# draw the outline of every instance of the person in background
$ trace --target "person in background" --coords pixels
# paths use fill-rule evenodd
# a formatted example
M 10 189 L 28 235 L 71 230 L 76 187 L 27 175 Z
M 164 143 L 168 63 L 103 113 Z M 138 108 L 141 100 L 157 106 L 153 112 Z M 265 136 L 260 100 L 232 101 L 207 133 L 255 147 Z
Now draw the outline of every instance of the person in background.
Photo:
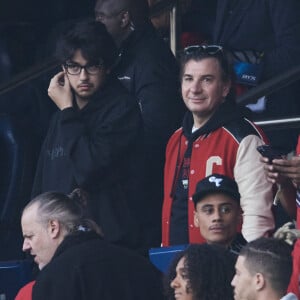
M 265 164 L 265 171 L 269 181 L 278 185 L 277 197 L 283 207 L 292 218 L 297 220 L 297 229 L 300 229 L 300 137 L 299 135 L 296 151 L 296 155 L 294 155 L 289 159 L 284 157 L 271 160 L 265 157 L 261 157 L 262 162 Z M 300 297 L 299 283 L 300 271 L 300 242 L 298 239 L 294 245 L 293 256 L 293 272 L 288 290 L 296 294 L 299 299 Z
M 32 300 L 32 292 L 33 286 L 35 282 L 36 281 L 32 281 L 28 283 L 19 290 L 15 298 L 15 300 Z
M 261 238 L 251 242 L 242 248 L 235 266 L 236 272 L 231 284 L 234 288 L 234 300 L 241 300 L 295 300 L 299 299 L 293 294 L 285 295 L 287 290 L 292 270 L 292 266 L 291 247 L 282 240 L 280 240 L 273 238 Z
M 199 228 L 202 236 L 208 244 L 215 244 L 226 247 L 237 254 L 246 242 L 241 233 L 238 233 L 238 227 L 241 223 L 242 217 L 242 213 L 240 205 L 240 196 L 236 182 L 229 177 L 219 174 L 213 174 L 199 181 L 196 186 L 196 190 L 193 196 L 193 200 L 195 208 L 194 217 L 194 225 Z
M 149 9 L 147 0 L 97 0 L 95 7 L 95 19 L 105 25 L 118 47 L 119 59 L 113 70 L 120 81 L 136 99 L 140 107 L 144 124 L 146 165 L 138 171 L 145 182 L 141 191 L 143 194 L 143 201 L 147 204 L 147 208 L 141 216 L 143 222 L 147 224 L 143 236 L 148 238 L 146 247 L 160 246 L 161 240 L 161 211 L 163 196 L 163 170 L 165 158 L 165 147 L 170 136 L 180 125 L 184 110 L 179 92 L 179 69 L 177 61 L 168 46 L 158 35 L 149 18 Z
M 200 245 L 191 245 L 178 255 L 173 261 L 165 278 L 165 292 L 168 300 L 221 300 L 233 300 L 233 290 L 230 284 L 230 282 L 234 274 L 234 270 L 235 258 L 230 252 L 223 248 L 215 245 L 202 244 Z
M 242 233 L 245 239 L 249 241 L 268 234 L 274 227 L 274 220 L 271 208 L 273 197 L 272 184 L 268 182 L 256 147 L 267 142 L 262 131 L 246 118 L 244 112 L 235 105 L 233 96 L 231 92 L 232 80 L 232 69 L 225 51 L 222 47 L 214 45 L 196 45 L 185 48 L 181 60 L 181 90 L 183 99 L 188 110 L 183 120 L 182 127 L 173 134 L 168 143 L 166 151 L 163 215 L 162 223 L 162 246 L 204 242 L 204 238 L 199 235 L 199 229 L 194 226 L 194 207 L 192 199 L 198 181 L 214 173 L 222 174 L 235 179 L 241 196 L 240 203 L 243 213 Z
M 24 239 L 23 250 L 31 254 L 40 271 L 33 286 L 32 295 L 33 300 L 87 299 L 91 300 L 96 299 L 150 299 L 162 299 L 162 287 L 160 275 L 151 263 L 141 256 L 127 249 L 110 244 L 101 237 L 101 230 L 94 221 L 86 218 L 84 207 L 85 203 L 81 193 L 77 189 L 70 196 L 56 192 L 49 192 L 39 195 L 30 201 L 24 209 L 21 220 L 22 230 Z
M 297 0 L 289 0 L 285 1 L 277 0 L 218 0 L 217 2 L 213 41 L 215 43 L 224 46 L 234 54 L 234 57 L 243 57 L 242 62 L 250 61 L 260 64 L 261 72 L 261 79 L 258 84 L 279 75 L 300 64 L 300 2 Z M 300 107 L 298 98 L 299 92 L 299 81 L 298 81 L 266 96 L 265 107 L 261 108 L 260 112 L 255 114 L 255 119 L 275 119 L 288 118 L 299 115 Z M 298 134 L 296 129 L 290 129 L 285 130 L 267 131 L 272 146 L 284 148 L 288 152 L 295 149 Z

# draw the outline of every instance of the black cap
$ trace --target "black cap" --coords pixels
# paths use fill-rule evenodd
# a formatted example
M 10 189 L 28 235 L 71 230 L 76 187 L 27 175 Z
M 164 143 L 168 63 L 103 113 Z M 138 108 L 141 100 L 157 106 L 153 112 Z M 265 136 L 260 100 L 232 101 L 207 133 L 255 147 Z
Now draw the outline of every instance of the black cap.
M 195 206 L 199 201 L 203 199 L 206 195 L 216 193 L 222 193 L 226 194 L 231 197 L 239 203 L 240 203 L 240 195 L 238 189 L 237 183 L 232 179 L 226 176 L 219 174 L 213 174 L 198 182 L 196 186 L 196 190 L 193 196 L 193 201 Z

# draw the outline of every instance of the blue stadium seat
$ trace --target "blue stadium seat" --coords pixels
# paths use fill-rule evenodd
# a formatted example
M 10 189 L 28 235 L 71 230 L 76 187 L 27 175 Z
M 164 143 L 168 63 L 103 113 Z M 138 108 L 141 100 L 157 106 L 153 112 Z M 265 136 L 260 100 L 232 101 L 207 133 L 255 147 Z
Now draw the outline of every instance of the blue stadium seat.
M 5 295 L 5 300 L 13 300 L 21 287 L 22 287 L 27 283 L 32 280 L 32 261 L 26 260 L 16 261 L 0 262 L 0 295 Z

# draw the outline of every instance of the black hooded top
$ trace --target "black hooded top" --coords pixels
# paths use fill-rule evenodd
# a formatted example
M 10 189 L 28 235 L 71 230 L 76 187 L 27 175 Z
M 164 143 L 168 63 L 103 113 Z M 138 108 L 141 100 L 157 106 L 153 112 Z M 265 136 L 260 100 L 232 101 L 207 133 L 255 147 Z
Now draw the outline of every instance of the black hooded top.
M 135 233 L 137 225 L 135 216 L 140 214 L 136 202 L 139 183 L 138 165 L 142 162 L 140 148 L 143 141 L 143 127 L 139 108 L 135 98 L 129 95 L 125 89 L 116 79 L 108 78 L 104 86 L 94 96 L 83 109 L 79 110 L 76 106 L 59 111 L 54 116 L 52 120 L 40 154 L 32 194 L 34 196 L 47 191 L 57 191 L 69 194 L 74 188 L 81 188 L 89 193 L 89 207 L 92 215 L 103 230 L 105 237 L 111 241 L 132 246 L 136 238 Z

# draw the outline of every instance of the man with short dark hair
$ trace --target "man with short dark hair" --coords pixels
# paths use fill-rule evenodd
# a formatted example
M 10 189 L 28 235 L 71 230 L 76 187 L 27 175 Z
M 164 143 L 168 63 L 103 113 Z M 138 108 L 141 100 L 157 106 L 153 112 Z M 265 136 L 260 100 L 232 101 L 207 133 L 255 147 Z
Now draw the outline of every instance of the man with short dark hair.
M 156 32 L 149 19 L 149 9 L 147 0 L 97 0 L 95 7 L 95 19 L 104 24 L 118 46 L 119 58 L 114 70 L 118 78 L 131 94 L 135 96 L 141 109 L 145 132 L 145 145 L 146 165 L 140 174 L 145 180 L 144 184 L 143 201 L 148 204 L 142 220 L 148 224 L 144 236 L 148 237 L 148 246 L 160 246 L 161 210 L 163 195 L 163 170 L 166 144 L 172 133 L 179 127 L 184 110 L 179 93 L 178 64 L 169 48 Z
M 93 21 L 84 21 L 68 27 L 58 41 L 56 53 L 63 70 L 53 77 L 49 85 L 48 94 L 59 109 L 53 118 L 41 151 L 37 168 L 32 196 L 48 191 L 57 191 L 69 193 L 76 188 L 81 188 L 87 191 L 89 195 L 88 208 L 93 217 L 102 228 L 105 238 L 111 242 L 133 248 L 137 247 L 140 242 L 139 229 L 140 225 L 137 219 L 141 213 L 138 209 L 140 200 L 136 188 L 140 185 L 138 171 L 141 153 L 140 146 L 142 142 L 142 123 L 139 108 L 135 100 L 111 73 L 111 69 L 117 57 L 117 50 L 112 39 L 106 30 L 104 25 Z
M 234 288 L 234 294 L 235 300 L 284 300 L 282 299 L 297 300 L 297 297 L 291 293 L 285 296 L 292 270 L 292 266 L 291 247 L 282 240 L 278 240 L 273 238 L 261 238 L 247 244 L 240 252 L 236 265 L 236 273 L 231 283 Z
M 244 111 L 236 105 L 232 89 L 233 78 L 231 65 L 226 52 L 220 45 L 192 45 L 184 49 L 181 60 L 181 90 L 183 99 L 188 111 L 183 120 L 182 127 L 173 134 L 169 140 L 166 150 L 164 197 L 162 217 L 162 242 L 164 246 L 192 243 L 200 243 L 205 241 L 194 224 L 194 207 L 192 199 L 198 181 L 213 173 L 223 174 L 236 180 L 241 198 L 240 202 L 243 213 L 242 233 L 246 240 L 250 241 L 263 236 L 267 236 L 274 227 L 274 220 L 271 207 L 273 199 L 272 184 L 268 182 L 263 170 L 263 165 L 256 147 L 266 142 L 263 132 L 248 119 Z
M 196 190 L 193 196 L 193 200 L 195 208 L 194 217 L 194 225 L 199 228 L 202 236 L 208 244 L 217 244 L 230 249 L 235 253 L 239 252 L 242 246 L 246 244 L 246 242 L 241 233 L 237 233 L 238 227 L 241 223 L 242 217 L 242 211 L 240 205 L 240 196 L 236 182 L 232 179 L 226 176 L 219 174 L 213 174 L 198 182 L 196 186 Z

